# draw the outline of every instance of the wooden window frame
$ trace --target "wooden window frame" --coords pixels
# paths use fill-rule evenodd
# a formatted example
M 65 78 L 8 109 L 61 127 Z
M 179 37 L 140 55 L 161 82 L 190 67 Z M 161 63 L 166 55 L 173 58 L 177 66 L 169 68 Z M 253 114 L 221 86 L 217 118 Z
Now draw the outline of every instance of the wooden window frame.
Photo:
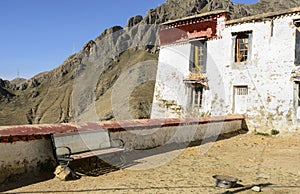
M 206 71 L 207 45 L 207 41 L 203 40 L 199 40 L 195 41 L 191 41 L 192 46 L 191 55 L 191 60 L 190 71 L 194 73 L 205 73 Z
M 231 34 L 234 36 L 234 62 L 238 63 L 242 62 L 246 62 L 248 61 L 250 57 L 252 37 L 252 31 L 248 31 L 244 32 L 236 32 Z
M 203 94 L 203 87 L 199 86 L 194 86 L 190 89 L 192 89 L 191 94 L 191 103 L 193 107 L 197 108 L 201 108 L 202 104 Z
M 296 100 L 295 98 L 296 102 L 296 106 L 299 107 L 300 107 L 300 82 L 295 82 L 297 88 L 296 89 Z

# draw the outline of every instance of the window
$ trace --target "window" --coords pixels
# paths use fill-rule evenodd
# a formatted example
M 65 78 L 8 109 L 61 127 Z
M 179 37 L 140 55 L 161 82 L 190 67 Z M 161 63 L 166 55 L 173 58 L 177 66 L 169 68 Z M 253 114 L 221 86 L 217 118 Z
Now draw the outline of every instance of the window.
M 191 88 L 193 89 L 192 90 L 191 95 L 192 93 L 191 100 L 192 102 L 191 103 L 193 107 L 200 108 L 202 103 L 202 99 L 203 87 L 199 86 L 195 86 Z
M 300 29 L 296 29 L 295 40 L 296 38 L 295 45 L 295 65 L 298 65 L 296 66 L 300 65 L 300 31 L 299 31 Z
M 300 106 L 300 85 L 298 82 L 297 86 L 298 86 L 297 90 L 298 88 L 297 97 L 297 104 L 299 108 Z
M 294 21 L 293 19 L 293 23 L 296 27 L 300 27 L 300 19 L 295 19 Z
M 300 119 L 300 81 L 299 83 L 300 79 L 297 79 L 295 83 L 294 96 L 294 106 L 296 111 L 296 115 L 297 119 Z
M 205 73 L 206 71 L 206 58 L 207 52 L 206 41 L 201 41 L 197 40 L 199 41 L 193 41 L 192 44 L 192 48 L 190 64 L 190 71 L 196 73 L 200 73 L 198 72 Z
M 295 95 L 296 105 L 298 107 L 300 107 L 300 82 L 295 82 L 296 84 L 296 91 Z
M 235 94 L 238 95 L 248 95 L 248 87 L 246 86 L 235 86 Z
M 232 33 L 232 34 L 234 37 L 234 61 L 237 62 L 244 62 L 248 60 L 250 55 L 249 56 L 250 50 L 251 32 L 241 32 L 239 33 Z

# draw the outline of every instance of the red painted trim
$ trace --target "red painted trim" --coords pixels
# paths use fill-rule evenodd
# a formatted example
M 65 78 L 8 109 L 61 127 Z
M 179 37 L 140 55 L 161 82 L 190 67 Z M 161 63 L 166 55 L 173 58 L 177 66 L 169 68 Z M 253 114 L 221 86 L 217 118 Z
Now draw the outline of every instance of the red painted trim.
M 0 127 L 0 142 L 10 142 L 20 140 L 27 141 L 33 139 L 40 139 L 39 135 L 40 136 L 46 136 L 53 133 L 67 133 L 84 131 L 100 129 L 105 129 L 111 132 L 124 131 L 129 130 L 148 129 L 160 127 L 178 126 L 182 125 L 203 124 L 217 122 L 226 122 L 236 120 L 243 120 L 245 116 L 241 115 L 233 115 L 229 116 L 206 117 L 196 118 L 189 118 L 181 119 L 177 118 L 157 119 L 127 120 L 129 121 L 108 121 L 96 123 L 91 122 L 87 123 L 80 123 L 58 124 L 51 124 L 31 125 L 9 126 L 4 126 Z
M 214 21 L 206 21 L 199 23 L 194 23 L 174 28 L 166 29 L 162 30 L 162 27 L 159 33 L 160 45 L 165 45 L 174 43 L 179 42 L 186 41 L 190 38 L 194 38 L 205 37 L 207 38 L 216 37 L 217 27 L 217 22 L 216 20 Z
M 217 34 L 218 18 L 225 18 L 225 20 L 230 18 L 228 14 L 224 12 L 225 13 L 211 13 L 211 15 L 200 16 L 186 18 L 177 21 L 164 23 L 159 27 L 159 38 L 161 46 L 182 42 L 186 42 L 190 39 L 203 38 L 209 39 L 218 38 Z

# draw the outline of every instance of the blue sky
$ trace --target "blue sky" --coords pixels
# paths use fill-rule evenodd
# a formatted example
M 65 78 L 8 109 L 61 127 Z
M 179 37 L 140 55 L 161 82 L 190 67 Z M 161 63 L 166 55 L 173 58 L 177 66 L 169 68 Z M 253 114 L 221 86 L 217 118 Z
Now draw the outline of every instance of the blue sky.
M 116 25 L 125 26 L 128 18 L 136 15 L 140 15 L 144 16 L 147 10 L 154 8 L 161 4 L 166 0 L 68 0 L 0 0 L 0 78 L 6 79 L 10 80 L 16 78 L 18 74 L 22 77 L 29 78 L 41 72 L 51 70 L 60 65 L 73 51 L 78 52 L 86 42 L 97 37 L 107 28 Z M 234 0 L 233 3 L 254 3 L 258 0 Z

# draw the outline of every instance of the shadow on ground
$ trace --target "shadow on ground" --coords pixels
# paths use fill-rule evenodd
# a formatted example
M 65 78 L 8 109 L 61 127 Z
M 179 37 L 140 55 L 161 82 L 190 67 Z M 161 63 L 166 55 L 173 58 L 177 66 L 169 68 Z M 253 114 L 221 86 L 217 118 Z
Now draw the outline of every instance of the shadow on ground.
M 73 169 L 76 174 L 82 176 L 92 176 L 94 177 L 99 176 L 112 172 L 120 170 L 120 169 L 125 167 L 125 164 L 117 158 L 118 159 L 112 158 L 107 158 L 104 160 L 98 159 L 95 157 L 93 158 L 75 161 L 70 165 L 70 168 Z
M 121 193 L 124 192 L 128 192 L 132 191 L 136 193 L 137 192 L 153 192 L 153 190 L 161 191 L 162 190 L 166 190 L 169 192 L 173 190 L 180 189 L 182 190 L 187 189 L 201 189 L 206 188 L 215 189 L 214 193 L 227 194 L 231 194 L 240 193 L 249 190 L 254 186 L 258 186 L 262 188 L 263 189 L 268 187 L 277 188 L 286 188 L 299 189 L 299 187 L 291 186 L 281 186 L 279 185 L 277 186 L 270 183 L 262 183 L 260 184 L 244 186 L 242 185 L 235 187 L 231 189 L 217 188 L 214 186 L 188 185 L 190 186 L 180 185 L 172 187 L 123 187 L 101 188 L 90 189 L 72 190 L 50 190 L 32 191 L 18 192 L 18 194 L 27 194 L 32 193 L 30 194 L 39 193 L 86 193 L 103 192 L 107 192 L 112 191 Z
M 238 185 L 233 188 L 235 190 L 230 189 L 232 190 L 228 190 L 222 193 L 223 194 L 231 194 L 243 192 L 249 190 L 253 189 L 252 188 L 252 187 L 257 186 L 261 188 L 268 187 L 272 185 L 271 183 L 260 183 L 262 184 L 248 185 L 246 186 L 238 184 Z
M 45 181 L 55 178 L 53 172 L 44 172 L 42 173 L 36 173 L 30 174 L 16 175 L 12 177 L 10 177 L 0 185 L 0 192 L 8 191 L 11 190 L 29 185 Z
M 120 158 L 94 158 L 76 161 L 72 162 L 70 166 L 75 172 L 79 177 L 84 176 L 100 176 L 112 172 L 117 171 L 122 168 L 127 168 L 139 164 L 137 160 L 152 156 L 158 155 L 176 150 L 183 149 L 190 146 L 196 146 L 204 144 L 200 141 L 183 144 L 170 144 L 157 147 L 152 149 L 142 150 L 135 150 L 126 152 L 123 156 L 126 162 L 120 160 Z M 54 178 L 53 172 L 43 172 L 45 173 L 32 174 L 20 175 L 11 177 L 1 184 L 0 188 L 0 192 L 8 191 L 22 187 L 40 182 L 46 181 Z M 223 135 L 214 139 L 220 140 L 227 139 L 239 135 L 248 131 L 241 131 L 239 132 Z M 133 188 L 113 188 L 109 190 L 130 190 Z M 160 189 L 151 187 L 152 188 L 135 188 L 144 190 L 147 189 Z M 202 186 L 193 186 L 188 188 L 199 187 L 204 187 Z M 186 188 L 186 186 L 180 186 L 177 188 Z M 69 191 L 72 192 L 85 192 L 83 191 Z M 45 191 L 44 193 L 52 193 L 49 190 L 49 192 Z M 206 143 L 210 143 L 209 140 L 204 142 Z M 100 189 L 94 191 L 102 191 Z M 62 192 L 67 192 L 65 191 L 59 191 Z

